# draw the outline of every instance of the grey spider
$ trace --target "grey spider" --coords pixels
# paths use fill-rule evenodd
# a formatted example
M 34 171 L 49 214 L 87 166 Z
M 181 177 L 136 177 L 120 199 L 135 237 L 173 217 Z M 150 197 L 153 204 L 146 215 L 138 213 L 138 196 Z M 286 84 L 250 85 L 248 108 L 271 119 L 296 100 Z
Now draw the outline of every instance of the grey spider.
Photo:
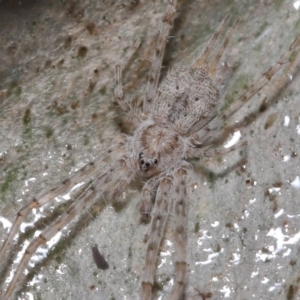
M 217 82 L 217 72 L 220 60 L 239 21 L 234 24 L 217 50 L 216 45 L 228 22 L 229 16 L 224 19 L 203 53 L 191 67 L 174 67 L 159 85 L 159 80 L 165 46 L 174 20 L 177 5 L 177 1 L 173 0 L 167 7 L 160 30 L 155 50 L 143 105 L 143 111 L 137 116 L 124 98 L 122 83 L 121 65 L 116 65 L 116 82 L 115 97 L 120 106 L 138 125 L 133 135 L 124 137 L 123 142 L 110 148 L 99 160 L 84 167 L 56 188 L 36 197 L 27 205 L 21 209 L 1 250 L 0 257 L 3 257 L 10 247 L 20 225 L 33 208 L 40 207 L 59 195 L 65 193 L 81 182 L 86 182 L 82 189 L 71 194 L 75 202 L 48 228 L 43 231 L 41 235 L 30 243 L 4 295 L 4 299 L 9 299 L 17 283 L 21 278 L 30 259 L 38 247 L 50 239 L 62 228 L 68 224 L 103 191 L 109 191 L 107 199 L 117 203 L 127 185 L 137 176 L 147 180 L 143 188 L 140 206 L 141 214 L 151 218 L 151 229 L 147 244 L 144 273 L 141 282 L 141 299 L 152 299 L 156 264 L 160 246 L 170 211 L 172 212 L 174 221 L 174 241 L 176 250 L 175 261 L 175 281 L 170 299 L 178 299 L 183 295 L 187 277 L 186 247 L 187 239 L 186 225 L 187 193 L 187 177 L 192 168 L 187 159 L 222 155 L 245 145 L 241 143 L 227 150 L 222 148 L 224 142 L 235 130 L 244 125 L 247 119 L 224 129 L 223 124 L 262 88 L 267 84 L 289 58 L 299 43 L 300 37 L 296 38 L 287 52 L 252 85 L 230 106 L 219 114 L 220 97 Z M 108 157 L 113 159 L 113 163 L 103 169 L 103 164 Z M 216 52 L 212 58 L 212 52 Z

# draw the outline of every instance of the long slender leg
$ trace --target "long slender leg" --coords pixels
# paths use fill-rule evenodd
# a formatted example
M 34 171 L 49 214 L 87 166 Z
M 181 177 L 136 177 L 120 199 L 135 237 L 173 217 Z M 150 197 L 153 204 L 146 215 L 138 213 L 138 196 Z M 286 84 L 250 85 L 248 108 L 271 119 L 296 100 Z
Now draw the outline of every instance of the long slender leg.
M 121 65 L 119 64 L 118 63 L 115 67 L 116 85 L 114 92 L 116 101 L 117 101 L 120 106 L 123 110 L 125 112 L 127 112 L 131 110 L 131 108 L 129 104 L 125 101 L 125 98 L 123 89 L 122 78 L 122 74 Z
M 151 216 L 151 212 L 153 204 L 152 201 L 153 198 L 158 186 L 158 177 L 153 177 L 147 181 L 144 186 L 142 190 L 142 195 L 141 200 L 139 204 L 139 210 L 143 219 L 146 220 L 150 220 Z
M 199 59 L 197 59 L 193 66 L 195 66 L 194 67 L 203 65 L 208 63 L 208 59 L 210 54 L 218 40 L 225 27 L 229 20 L 230 16 L 231 15 L 226 15 L 226 16 L 218 27 L 215 33 L 212 38 L 209 42 L 205 50 Z
M 174 178 L 174 187 L 175 185 L 174 194 L 174 226 L 175 248 L 175 277 L 174 286 L 169 300 L 178 300 L 182 296 L 185 284 L 186 284 L 186 277 L 187 269 L 186 256 L 187 234 L 187 193 L 186 184 L 187 170 L 182 168 L 176 171 Z
M 235 145 L 229 148 L 223 148 L 225 147 L 220 148 L 218 147 L 209 149 L 197 148 L 190 147 L 188 151 L 188 156 L 192 158 L 207 157 L 213 157 L 222 156 L 230 153 L 247 145 L 247 141 L 243 141 L 239 142 Z
M 247 126 L 257 119 L 261 114 L 265 113 L 270 106 L 278 97 L 285 88 L 291 83 L 291 79 L 295 76 L 299 75 L 299 58 L 296 56 L 291 55 L 292 59 L 288 66 L 288 67 L 280 77 L 273 80 L 271 85 L 267 85 L 265 88 L 265 93 L 269 96 L 263 98 L 260 105 L 255 110 L 248 114 L 241 120 L 231 125 L 224 128 L 220 127 L 215 130 L 214 134 L 215 138 L 211 140 L 207 139 L 205 143 L 202 142 L 201 146 L 205 147 L 212 144 L 214 145 L 217 144 L 219 145 L 225 142 L 228 137 L 236 131 L 242 128 Z M 299 40 L 297 39 L 293 42 L 297 45 Z M 196 133 L 195 140 L 199 139 Z
M 115 98 L 118 103 L 124 112 L 126 112 L 133 118 L 135 122 L 139 121 L 137 116 L 134 113 L 132 108 L 129 103 L 125 101 L 125 100 L 122 77 L 122 68 L 120 63 L 117 63 L 115 67 L 115 87 L 114 92 Z M 141 43 L 141 39 L 139 38 L 138 38 L 135 43 L 134 47 L 132 49 L 126 56 L 125 60 L 127 60 L 128 61 L 126 66 L 130 65 L 130 59 L 133 55 L 136 50 L 140 47 Z
M 129 169 L 123 176 L 119 178 L 118 182 L 115 187 L 111 194 L 109 197 L 112 202 L 113 205 L 117 206 L 122 205 L 123 199 L 123 193 L 126 188 L 134 178 L 136 174 L 136 172 L 132 170 Z
M 79 170 L 73 175 L 69 178 L 63 181 L 61 185 L 33 198 L 31 202 L 22 207 L 18 213 L 16 218 L 4 243 L 1 249 L 0 253 L 0 257 L 2 260 L 10 247 L 14 238 L 18 231 L 20 225 L 31 211 L 35 208 L 41 207 L 59 195 L 66 193 L 67 191 L 71 189 L 79 183 L 85 180 L 85 178 L 94 176 L 100 170 L 104 160 L 112 154 L 117 157 L 124 153 L 123 147 L 123 143 L 121 143 L 112 147 L 101 155 L 95 163 L 91 163 L 85 166 Z
M 39 237 L 33 240 L 28 246 L 22 259 L 18 265 L 17 269 L 6 291 L 4 296 L 4 300 L 9 300 L 13 292 L 16 288 L 18 283 L 23 276 L 23 272 L 28 265 L 28 263 L 32 256 L 36 251 L 38 247 L 44 244 L 56 234 L 77 215 L 75 214 L 81 212 L 85 208 L 85 204 L 93 197 L 95 197 L 95 190 L 91 189 L 91 186 L 89 186 L 90 189 L 84 191 L 81 196 L 77 201 L 81 201 L 76 203 L 76 207 L 74 208 L 75 203 L 69 207 L 69 209 L 55 222 L 47 229 L 42 232 Z
M 237 111 L 259 91 L 265 86 L 267 85 L 272 78 L 282 67 L 285 63 L 289 61 L 289 59 L 293 53 L 300 43 L 300 36 L 299 34 L 289 48 L 289 50 L 279 58 L 279 60 L 272 66 L 257 80 L 253 84 L 234 102 L 225 110 L 217 116 L 199 131 L 198 136 L 199 140 L 201 140 L 206 143 L 205 139 L 210 139 L 211 131 L 221 128 L 225 121 Z
M 229 43 L 230 40 L 234 32 L 238 26 L 241 20 L 239 17 L 226 35 L 224 40 L 215 57 L 211 63 L 209 65 L 209 69 L 208 73 L 210 78 L 213 80 L 217 79 L 216 78 L 216 72 L 220 62 L 221 57 Z
M 266 111 L 273 101 L 277 99 L 278 95 L 280 95 L 283 90 L 285 90 L 286 86 L 290 84 L 291 80 L 294 76 L 298 76 L 300 71 L 299 66 L 299 58 L 294 57 L 289 64 L 288 68 L 284 72 L 284 74 L 277 78 L 272 81 L 272 85 L 267 85 L 265 88 L 265 93 L 269 96 L 263 98 L 259 107 L 254 111 L 247 115 L 241 120 L 237 122 L 223 130 L 226 131 L 227 136 L 237 130 L 250 124 L 260 116 L 261 114 L 266 112 Z M 299 40 L 295 39 L 296 47 Z M 223 137 L 224 136 L 224 132 L 222 132 Z
M 141 300 L 152 300 L 152 292 L 157 259 L 159 251 L 159 247 L 161 243 L 166 224 L 168 217 L 168 212 L 170 192 L 172 187 L 172 180 L 166 177 L 160 180 L 158 188 L 152 217 L 151 228 L 151 232 L 148 240 L 146 252 L 145 265 L 141 285 Z
M 156 95 L 159 80 L 161 69 L 163 57 L 170 30 L 172 27 L 175 16 L 177 4 L 177 0 L 170 0 L 165 13 L 162 20 L 162 24 L 160 29 L 158 38 L 156 44 L 156 46 L 152 60 L 152 66 L 150 71 L 147 85 L 146 90 L 146 97 L 144 100 L 144 112 L 148 112 L 153 102 Z
M 54 236 L 63 228 L 71 222 L 77 216 L 90 205 L 92 200 L 96 199 L 97 194 L 98 195 L 110 185 L 112 184 L 112 180 L 107 180 L 108 176 L 110 179 L 111 175 L 108 171 L 100 175 L 97 179 L 92 182 L 82 191 L 73 195 L 73 200 L 75 201 L 59 218 L 40 234 L 38 238 L 35 239 L 29 244 L 21 261 L 18 265 L 17 269 L 12 280 L 9 284 L 4 297 L 4 300 L 8 300 L 15 289 L 18 283 L 22 277 L 24 270 L 27 266 L 29 261 L 36 251 L 38 247 L 44 244 L 48 241 Z M 123 172 L 116 168 L 116 173 L 122 176 Z M 115 178 L 116 182 L 119 178 Z

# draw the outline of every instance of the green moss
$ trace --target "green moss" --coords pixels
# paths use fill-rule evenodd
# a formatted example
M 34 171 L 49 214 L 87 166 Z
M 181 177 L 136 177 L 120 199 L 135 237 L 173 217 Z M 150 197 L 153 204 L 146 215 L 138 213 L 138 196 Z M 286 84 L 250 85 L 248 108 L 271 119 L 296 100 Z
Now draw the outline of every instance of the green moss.
M 276 10 L 279 10 L 284 1 L 282 0 L 274 0 L 274 3 Z
M 200 229 L 200 224 L 198 220 L 195 224 L 194 229 L 194 233 L 198 233 Z
M 86 57 L 88 50 L 88 48 L 84 46 L 80 46 L 82 47 L 79 47 L 77 54 L 77 58 L 80 59 L 84 59 L 82 58 Z
M 4 194 L 10 189 L 11 183 L 15 181 L 16 180 L 18 176 L 19 170 L 18 168 L 14 168 L 10 170 L 9 169 L 8 173 L 5 178 L 4 182 L 1 186 L 1 193 Z
M 88 136 L 86 134 L 84 137 L 83 145 L 86 145 L 84 146 L 89 145 L 90 141 Z
M 229 222 L 230 223 L 226 223 L 225 226 L 227 228 L 231 228 L 229 229 L 233 228 L 233 224 Z
M 299 290 L 297 289 L 299 288 L 295 289 L 293 285 L 290 285 L 287 292 L 287 298 L 285 299 L 290 300 L 296 299 L 294 298 L 295 294 L 295 290 Z
M 295 31 L 299 31 L 300 27 L 300 17 L 295 24 L 294 26 L 295 30 Z
M 15 91 L 15 95 L 19 97 L 20 96 L 22 92 L 22 89 L 19 85 L 17 88 L 16 86 L 14 93 Z
M 66 246 L 66 242 L 62 241 L 60 241 L 55 247 L 52 251 L 51 253 L 51 257 L 53 254 L 55 261 L 59 264 L 61 264 L 64 260 L 64 250 Z
M 297 261 L 292 259 L 290 262 L 291 267 L 292 266 L 295 266 L 297 262 Z
M 30 118 L 31 112 L 29 108 L 27 108 L 23 117 L 23 123 L 26 127 L 31 121 L 31 116 Z
M 10 86 L 9 86 L 7 94 L 8 96 L 14 93 L 16 96 L 20 96 L 22 92 L 22 88 L 19 85 L 17 80 L 13 80 L 10 84 Z
M 237 79 L 232 88 L 232 92 L 226 95 L 225 100 L 225 104 L 222 106 L 221 111 L 225 110 L 229 105 L 235 101 L 235 100 L 242 92 L 244 90 L 248 87 L 248 79 L 247 77 L 242 75 Z
M 32 139 L 32 128 L 29 123 L 28 125 L 26 125 L 23 131 L 23 140 L 25 148 L 27 148 L 30 140 Z
M 160 282 L 155 281 L 154 284 L 154 289 L 160 291 L 162 291 L 164 287 L 164 284 Z
M 45 68 L 50 68 L 52 63 L 51 60 L 46 60 L 45 64 Z
M 216 179 L 216 175 L 212 172 L 208 172 L 207 175 L 207 179 L 209 183 L 213 183 Z
M 106 93 L 106 86 L 103 86 L 99 91 L 101 95 L 105 95 Z
M 132 257 L 132 249 L 133 248 L 129 247 L 128 252 L 128 257 Z
M 262 44 L 260 43 L 256 45 L 255 45 L 253 49 L 254 50 L 260 52 L 262 49 Z
M 269 26 L 268 22 L 264 22 L 259 28 L 257 32 L 256 32 L 254 36 L 257 37 L 260 35 L 261 35 L 262 31 L 263 33 L 265 29 Z
M 298 50 L 297 52 L 295 51 L 294 51 L 289 58 L 289 62 L 294 62 L 298 54 Z
M 53 136 L 53 130 L 50 126 L 46 126 L 44 129 L 46 138 L 48 138 L 48 139 Z

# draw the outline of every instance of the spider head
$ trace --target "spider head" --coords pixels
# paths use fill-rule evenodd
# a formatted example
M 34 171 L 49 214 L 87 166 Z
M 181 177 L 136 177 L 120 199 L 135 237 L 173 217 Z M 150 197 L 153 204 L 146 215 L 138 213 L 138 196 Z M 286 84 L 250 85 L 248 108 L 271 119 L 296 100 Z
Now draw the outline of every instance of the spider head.
M 144 152 L 140 152 L 139 155 L 138 162 L 140 170 L 146 173 L 153 173 L 153 170 L 155 170 L 158 163 L 158 159 L 156 157 L 150 158 L 147 157 Z

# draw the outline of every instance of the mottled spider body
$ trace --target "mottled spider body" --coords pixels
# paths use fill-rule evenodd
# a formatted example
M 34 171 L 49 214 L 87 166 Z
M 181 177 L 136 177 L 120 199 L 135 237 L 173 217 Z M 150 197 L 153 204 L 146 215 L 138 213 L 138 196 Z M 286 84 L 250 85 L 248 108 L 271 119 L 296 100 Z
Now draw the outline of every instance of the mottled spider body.
M 173 237 L 175 248 L 175 275 L 170 299 L 179 299 L 185 296 L 188 266 L 186 257 L 187 237 L 187 208 L 188 204 L 187 177 L 192 168 L 187 159 L 215 156 L 228 153 L 244 144 L 242 143 L 227 149 L 223 149 L 224 142 L 235 130 L 243 126 L 246 119 L 229 127 L 223 128 L 225 122 L 272 79 L 274 75 L 290 57 L 299 43 L 300 36 L 293 42 L 288 51 L 234 102 L 221 112 L 219 106 L 220 94 L 217 82 L 220 59 L 239 21 L 236 22 L 225 36 L 224 41 L 220 43 L 220 38 L 229 19 L 229 15 L 224 19 L 201 56 L 189 67 L 173 67 L 159 85 L 159 79 L 164 51 L 175 16 L 177 0 L 169 3 L 160 28 L 144 99 L 143 108 L 138 117 L 124 99 L 121 66 L 116 65 L 116 82 L 115 97 L 120 107 L 133 119 L 137 126 L 133 134 L 124 138 L 122 142 L 112 147 L 95 162 L 88 165 L 78 171 L 57 187 L 36 197 L 21 209 L 1 250 L 0 257 L 4 257 L 9 250 L 20 225 L 33 208 L 40 207 L 58 196 L 71 191 L 70 196 L 74 201 L 69 208 L 36 238 L 32 240 L 18 265 L 13 278 L 4 292 L 4 299 L 9 299 L 14 292 L 31 258 L 39 246 L 44 244 L 85 209 L 101 194 L 108 192 L 107 199 L 118 202 L 126 188 L 137 176 L 145 180 L 141 195 L 140 210 L 143 215 L 151 218 L 150 232 L 147 242 L 144 270 L 141 280 L 141 299 L 153 299 L 154 279 L 158 255 L 169 215 L 173 216 Z M 110 164 L 105 165 L 107 158 Z
M 188 68 L 178 67 L 170 71 L 160 86 L 156 97 L 154 101 L 154 109 L 136 131 L 132 137 L 128 138 L 129 147 L 127 151 L 133 155 L 130 159 L 130 165 L 136 165 L 138 170 L 142 170 L 142 175 L 148 177 L 160 172 L 166 172 L 180 167 L 182 160 L 189 157 L 189 147 L 193 147 L 191 137 L 196 132 L 216 114 L 219 97 L 219 91 L 217 87 L 208 76 L 207 67 L 201 68 Z
M 217 86 L 208 75 L 208 66 L 202 64 L 201 68 L 191 68 L 177 67 L 169 72 L 158 89 L 157 98 L 154 105 L 153 119 L 159 124 L 176 132 L 183 137 L 191 137 L 192 134 L 196 132 L 216 114 L 217 110 L 217 106 L 219 99 L 219 91 Z

